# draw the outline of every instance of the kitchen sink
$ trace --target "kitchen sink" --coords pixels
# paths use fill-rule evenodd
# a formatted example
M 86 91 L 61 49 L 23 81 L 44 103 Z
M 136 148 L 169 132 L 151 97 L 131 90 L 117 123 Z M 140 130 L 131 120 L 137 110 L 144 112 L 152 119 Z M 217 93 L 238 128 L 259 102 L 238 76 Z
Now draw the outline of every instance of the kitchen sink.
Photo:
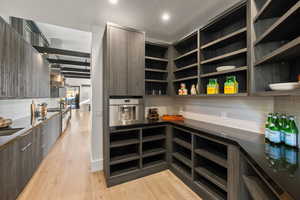
M 0 136 L 8 136 L 12 135 L 17 132 L 23 129 L 24 128 L 16 128 L 14 129 L 8 129 L 0 130 Z

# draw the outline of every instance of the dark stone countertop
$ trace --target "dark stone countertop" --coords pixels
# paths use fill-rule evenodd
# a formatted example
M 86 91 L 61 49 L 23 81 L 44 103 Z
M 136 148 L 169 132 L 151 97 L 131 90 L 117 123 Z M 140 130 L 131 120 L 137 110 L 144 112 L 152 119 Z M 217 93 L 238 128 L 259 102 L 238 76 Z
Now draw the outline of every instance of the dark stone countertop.
M 206 134 L 209 136 L 217 137 L 240 147 L 241 151 L 248 159 L 252 163 L 277 191 L 279 195 L 283 195 L 285 191 L 296 200 L 300 198 L 300 192 L 299 188 L 300 182 L 300 171 L 299 167 L 300 163 L 299 154 L 297 149 L 288 148 L 284 145 L 274 145 L 265 142 L 264 134 L 256 133 L 234 128 L 227 127 L 215 124 L 199 121 L 187 119 L 183 121 L 174 121 L 170 122 L 164 121 L 157 121 L 155 122 L 146 120 L 138 124 L 122 126 L 111 127 L 110 130 L 117 130 L 127 128 L 133 128 L 143 126 L 147 126 L 163 124 L 171 124 L 187 128 L 199 134 Z M 286 157 L 284 151 L 289 152 L 287 159 Z M 286 160 L 287 160 L 294 164 L 287 164 Z
M 37 118 L 36 119 L 32 124 L 31 122 L 31 118 L 30 116 L 28 117 L 21 118 L 13 121 L 13 124 L 8 128 L 14 129 L 18 129 L 20 128 L 23 129 L 11 135 L 7 136 L 0 136 L 0 150 L 6 146 L 8 144 L 16 139 L 21 135 L 27 132 L 33 128 L 38 126 L 46 122 L 53 117 L 61 113 L 59 112 L 48 112 L 46 117 L 45 119 Z

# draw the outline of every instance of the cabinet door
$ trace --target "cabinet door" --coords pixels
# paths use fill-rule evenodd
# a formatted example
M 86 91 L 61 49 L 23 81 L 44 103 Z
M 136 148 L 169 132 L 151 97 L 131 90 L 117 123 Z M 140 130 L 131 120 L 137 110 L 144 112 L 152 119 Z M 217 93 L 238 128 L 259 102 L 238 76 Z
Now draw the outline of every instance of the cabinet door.
M 50 139 L 49 126 L 48 127 L 49 122 L 48 120 L 48 123 L 43 125 L 43 127 L 41 131 L 42 131 L 42 155 L 44 159 L 47 155 L 50 149 L 50 141 L 49 143 Z
M 0 194 L 1 200 L 15 200 L 17 196 L 18 192 L 17 187 L 17 161 L 16 163 L 17 158 L 18 148 L 17 144 L 14 142 L 5 147 L 3 150 L 0 150 L 0 186 L 1 184 L 0 190 Z
M 43 127 L 42 125 L 33 129 L 33 150 L 34 166 L 34 170 L 36 170 L 39 166 L 42 161 L 43 157 L 42 152 L 42 131 Z
M 18 89 L 19 85 L 18 81 L 18 77 L 20 54 L 20 37 L 18 37 L 17 33 L 11 30 L 9 26 L 9 25 L 4 22 L 0 22 L 5 24 L 1 27 L 4 28 L 4 33 L 1 45 L 1 50 L 0 55 L 2 53 L 0 63 L 1 61 L 1 78 L 2 76 L 1 85 L 1 90 L 0 97 L 6 97 L 10 98 L 19 96 L 18 95 Z
M 33 134 L 32 130 L 20 137 L 18 141 L 18 147 L 19 153 L 18 162 L 18 191 L 22 191 L 32 176 L 34 172 L 34 165 L 33 146 Z
M 118 28 L 111 26 L 108 31 L 109 31 L 109 66 L 108 72 L 109 80 L 109 94 L 112 95 L 127 95 L 127 84 L 128 76 L 127 63 L 128 47 L 127 49 L 128 43 L 128 36 L 127 31 L 120 28 Z
M 6 88 L 4 84 L 5 84 L 6 79 L 5 74 L 6 72 L 4 59 L 6 55 L 6 46 L 5 33 L 5 29 L 6 27 L 4 22 L 2 18 L 0 18 L 0 87 L 0 98 L 3 97 L 5 97 L 6 93 Z
M 144 33 L 136 32 L 128 32 L 128 95 L 139 96 L 143 96 L 145 87 L 144 86 L 145 70 L 144 72 L 145 62 L 145 35 Z

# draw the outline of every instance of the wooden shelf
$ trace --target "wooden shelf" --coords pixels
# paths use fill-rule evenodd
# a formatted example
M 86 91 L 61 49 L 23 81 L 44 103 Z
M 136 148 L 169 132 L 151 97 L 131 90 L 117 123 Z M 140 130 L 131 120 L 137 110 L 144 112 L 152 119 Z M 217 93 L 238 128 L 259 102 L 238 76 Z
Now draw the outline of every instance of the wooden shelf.
M 274 0 L 267 0 L 265 3 L 254 18 L 254 22 L 256 22 L 259 20 L 281 16 L 282 13 L 286 11 L 287 10 L 285 9 L 297 1 L 293 0 L 286 0 L 282 1 Z
M 203 149 L 195 149 L 195 153 L 212 161 L 226 168 L 227 168 L 227 161 L 224 155 L 222 154 L 216 153 L 212 151 L 210 151 Z
M 207 170 L 209 169 L 202 167 L 196 167 L 195 170 L 198 173 L 209 180 L 213 183 L 215 184 L 225 191 L 227 191 L 227 182 L 226 178 L 223 177 L 225 176 L 219 175 L 221 174 L 217 171 L 212 169 Z
M 190 98 L 194 97 L 193 98 L 210 97 L 244 97 L 250 95 L 247 93 L 238 93 L 236 94 L 216 94 L 210 95 L 206 94 L 190 95 L 174 95 L 177 97 L 181 97 Z
M 165 153 L 167 151 L 163 148 L 154 148 L 156 149 L 152 149 L 144 151 L 143 152 L 143 158 L 157 155 Z
M 188 80 L 198 79 L 198 76 L 191 76 L 189 77 L 178 79 L 173 80 L 173 82 L 187 81 Z
M 245 28 L 247 27 L 243 28 L 239 30 L 225 36 L 215 40 L 202 46 L 201 48 L 202 50 L 209 47 L 213 46 L 221 42 L 223 42 L 229 39 L 231 39 L 237 36 L 239 36 L 239 35 L 247 32 L 247 28 Z
M 117 164 L 131 161 L 136 160 L 138 160 L 140 156 L 138 155 L 140 154 L 134 153 L 130 154 L 126 154 L 121 156 L 117 156 L 110 159 L 110 165 L 114 165 Z
M 201 94 L 198 96 L 203 97 L 237 97 L 248 96 L 248 93 L 239 93 L 235 94 L 214 94 L 210 95 L 206 94 Z
M 152 136 L 148 136 L 143 138 L 143 142 L 149 142 L 153 141 L 162 140 L 166 138 L 166 136 L 164 135 L 156 135 Z
M 300 96 L 300 89 L 298 89 L 296 90 L 280 91 L 266 91 L 253 93 L 254 96 Z
M 129 139 L 125 140 L 122 140 L 111 142 L 110 147 L 112 148 L 126 146 L 134 144 L 138 144 L 139 143 L 139 139 Z
M 167 94 L 157 95 L 148 95 L 148 94 L 144 96 L 149 97 L 164 97 L 169 96 Z
M 177 144 L 190 150 L 192 149 L 192 145 L 189 143 L 179 138 L 174 138 L 173 141 Z
M 112 178 L 115 178 L 125 175 L 132 173 L 134 173 L 138 171 L 140 169 L 136 166 L 132 166 L 134 167 L 131 167 L 115 171 L 110 174 L 111 179 Z
M 201 188 L 201 189 L 205 191 L 211 196 L 213 200 L 223 200 L 228 199 L 225 197 L 227 196 L 223 194 L 216 190 L 215 190 L 208 186 L 208 184 L 203 183 L 199 181 L 195 181 L 196 185 Z
M 178 72 L 184 70 L 186 70 L 191 68 L 198 67 L 198 63 L 194 63 L 196 64 L 192 64 L 184 67 L 179 68 L 175 70 L 174 71 L 174 72 Z
M 158 166 L 163 165 L 167 165 L 167 162 L 164 160 L 157 160 L 152 162 L 151 162 L 144 164 L 143 163 L 143 168 L 147 168 L 154 167 L 160 165 Z
M 265 56 L 254 64 L 257 66 L 266 63 L 274 62 L 279 61 L 284 61 L 292 59 L 299 58 L 300 54 L 300 35 L 299 37 L 277 49 L 269 54 Z
M 201 78 L 216 76 L 221 75 L 232 73 L 237 72 L 244 71 L 248 70 L 248 67 L 246 66 L 242 66 L 244 67 L 239 67 L 234 69 L 222 71 L 209 73 L 200 75 Z
M 146 56 L 145 59 L 159 61 L 164 62 L 168 62 L 168 59 L 159 58 Z
M 168 73 L 168 71 L 167 70 L 153 69 L 149 68 L 145 68 L 145 71 L 151 72 L 155 72 Z
M 174 59 L 174 61 L 176 61 L 180 59 L 193 54 L 199 51 L 197 50 L 199 49 L 195 49 L 193 50 L 188 52 Z
M 266 185 L 258 178 L 254 176 L 247 176 L 243 175 L 243 179 L 246 186 L 249 192 L 249 193 L 253 199 L 254 200 L 275 199 L 277 199 L 276 197 Z
M 181 167 L 174 163 L 172 163 L 171 166 L 180 173 L 189 179 L 191 179 L 192 178 L 190 173 L 189 173 Z
M 190 167 L 192 167 L 192 161 L 181 154 L 176 152 L 177 153 L 174 153 L 171 155 L 186 165 Z
M 242 49 L 229 53 L 219 56 L 206 60 L 202 61 L 201 64 L 205 64 L 212 63 L 218 61 L 225 60 L 223 59 L 228 59 L 232 57 L 237 56 L 239 55 L 247 52 L 247 48 L 243 48 L 245 49 Z
M 263 42 L 274 41 L 278 41 L 285 40 L 285 37 L 289 37 L 289 33 L 293 32 L 293 29 L 297 29 L 298 27 L 298 21 L 300 20 L 296 20 L 299 18 L 300 14 L 299 9 L 300 11 L 300 1 L 299 1 L 291 8 L 281 17 L 270 27 L 255 41 L 255 45 L 256 45 Z
M 168 81 L 166 80 L 161 80 L 149 79 L 145 79 L 145 82 L 150 82 L 163 83 L 168 83 Z

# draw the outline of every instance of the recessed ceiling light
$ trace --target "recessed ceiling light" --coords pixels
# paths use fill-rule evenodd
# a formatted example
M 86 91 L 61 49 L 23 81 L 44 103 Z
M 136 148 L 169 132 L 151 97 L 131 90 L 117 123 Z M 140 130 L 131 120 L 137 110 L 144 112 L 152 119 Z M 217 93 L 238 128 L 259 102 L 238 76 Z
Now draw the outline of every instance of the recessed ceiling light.
M 118 3 L 118 0 L 109 0 L 110 3 L 115 5 L 116 4 Z
M 165 21 L 169 21 L 170 19 L 170 14 L 168 13 L 163 13 L 162 16 L 162 20 Z

